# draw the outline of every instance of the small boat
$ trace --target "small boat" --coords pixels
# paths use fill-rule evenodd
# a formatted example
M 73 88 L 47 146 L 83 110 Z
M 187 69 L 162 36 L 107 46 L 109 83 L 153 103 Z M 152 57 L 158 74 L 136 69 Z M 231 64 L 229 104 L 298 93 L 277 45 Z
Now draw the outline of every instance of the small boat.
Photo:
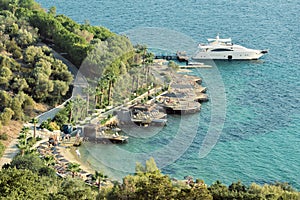
M 188 61 L 188 66 L 202 66 L 205 64 L 200 62 L 199 62 L 191 60 L 192 61 Z
M 224 39 L 220 39 L 218 34 L 215 39 L 208 39 L 209 44 L 199 44 L 198 46 L 198 50 L 196 53 L 192 58 L 194 60 L 211 60 L 209 59 L 216 60 L 256 60 L 263 56 L 264 54 L 268 53 L 268 50 L 259 50 L 251 49 L 235 44 L 232 43 L 231 38 Z

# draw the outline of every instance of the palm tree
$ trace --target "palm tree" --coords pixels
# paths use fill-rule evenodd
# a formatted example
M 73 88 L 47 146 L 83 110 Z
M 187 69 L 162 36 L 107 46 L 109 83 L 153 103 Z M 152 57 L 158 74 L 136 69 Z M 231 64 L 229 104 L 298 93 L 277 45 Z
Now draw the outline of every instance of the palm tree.
M 37 118 L 33 118 L 31 121 L 32 124 L 33 122 L 34 127 L 34 131 L 33 138 L 36 138 L 36 126 L 39 121 Z
M 65 105 L 66 110 L 69 114 L 69 123 L 73 122 L 72 121 L 73 115 L 74 104 L 73 100 L 69 100 L 71 101 L 68 101 L 66 107 Z
M 105 94 L 105 90 L 107 90 L 108 86 L 108 82 L 106 78 L 107 77 L 101 77 L 98 82 L 97 88 L 99 88 L 100 92 L 100 98 L 99 102 L 100 106 L 102 106 L 104 94 Z
M 86 92 L 87 97 L 86 104 L 86 113 L 88 117 L 89 108 L 91 106 L 89 105 L 90 101 L 90 94 L 91 96 L 94 92 L 93 88 L 88 85 L 85 92 Z
M 145 45 L 141 45 L 139 48 L 138 52 L 141 53 L 143 53 L 142 58 L 142 62 L 143 66 L 145 67 L 145 61 L 147 49 L 147 46 Z M 146 69 L 144 67 L 144 70 Z
M 95 106 L 95 110 L 97 107 L 99 95 L 100 97 L 102 94 L 101 90 L 99 89 L 101 88 L 96 87 L 95 90 L 95 101 L 94 99 Z
M 131 86 L 131 92 L 133 92 L 137 90 L 137 87 L 136 89 L 135 85 L 139 84 L 135 82 L 138 81 L 139 71 L 137 68 L 131 68 L 128 73 L 129 73 L 130 76 L 132 81 Z
M 95 173 L 92 177 L 93 180 L 96 181 L 97 185 L 98 183 L 98 191 L 100 194 L 101 187 L 101 183 L 102 181 L 106 181 L 106 180 L 108 177 L 101 172 L 99 171 L 95 171 Z
M 139 88 L 139 82 L 140 84 L 139 80 L 140 76 L 138 75 L 137 74 L 136 83 L 136 90 L 140 89 Z
M 86 111 L 85 111 L 87 114 L 88 115 L 89 108 L 89 104 L 90 92 L 90 88 L 89 83 L 85 89 L 84 87 L 84 92 L 86 95 Z
M 80 167 L 81 166 L 77 163 L 69 163 L 68 166 L 67 170 L 71 172 L 72 174 L 72 178 L 74 178 L 75 174 L 81 170 Z
M 26 127 L 24 126 L 21 131 L 19 135 L 19 140 L 17 146 L 21 151 L 21 156 L 23 156 L 26 150 L 27 151 L 29 148 L 27 141 L 29 133 L 29 127 Z
M 29 147 L 28 147 L 27 143 L 27 139 L 22 138 L 20 139 L 19 140 L 17 146 L 19 148 L 21 152 L 21 156 L 24 156 L 26 149 L 27 151 Z
M 25 125 L 21 130 L 19 137 L 19 139 L 24 139 L 26 144 L 27 144 L 27 140 L 29 129 L 29 127 L 25 127 Z
M 79 96 L 75 98 L 73 102 L 74 103 L 73 107 L 74 111 L 74 122 L 76 123 L 79 118 L 80 118 L 80 119 L 85 117 L 86 113 L 86 103 L 87 105 L 86 101 L 85 101 Z
M 146 67 L 145 71 L 146 69 L 145 75 L 146 73 L 146 86 L 148 86 L 148 77 L 150 74 L 150 70 L 149 65 L 153 63 L 154 55 L 153 53 L 148 53 L 144 56 L 146 56 L 145 61 L 145 69 Z
M 106 77 L 107 77 L 107 79 L 109 83 L 108 98 L 108 105 L 112 104 L 111 103 L 112 91 L 113 86 L 114 88 L 114 84 L 117 78 L 115 74 L 113 72 L 109 72 Z

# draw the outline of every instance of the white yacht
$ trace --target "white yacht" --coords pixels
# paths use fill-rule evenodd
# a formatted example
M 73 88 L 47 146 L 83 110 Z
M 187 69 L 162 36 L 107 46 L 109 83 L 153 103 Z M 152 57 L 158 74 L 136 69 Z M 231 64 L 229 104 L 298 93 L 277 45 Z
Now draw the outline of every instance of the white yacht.
M 209 59 L 218 60 L 253 60 L 258 59 L 266 53 L 269 51 L 265 50 L 256 50 L 247 48 L 240 45 L 233 44 L 231 40 L 231 38 L 224 39 L 220 39 L 218 34 L 215 39 L 208 39 L 209 44 L 199 44 L 197 53 L 191 58 L 194 60 L 205 60 Z

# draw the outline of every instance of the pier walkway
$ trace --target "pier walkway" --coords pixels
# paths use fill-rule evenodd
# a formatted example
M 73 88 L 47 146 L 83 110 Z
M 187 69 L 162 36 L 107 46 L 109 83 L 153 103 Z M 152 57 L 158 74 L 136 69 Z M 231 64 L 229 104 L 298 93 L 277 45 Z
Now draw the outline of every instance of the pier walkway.
M 175 54 L 159 54 L 155 55 L 155 59 L 159 59 L 172 60 L 176 60 L 182 62 L 188 62 L 189 58 L 186 53 L 187 52 L 181 52 L 179 51 Z

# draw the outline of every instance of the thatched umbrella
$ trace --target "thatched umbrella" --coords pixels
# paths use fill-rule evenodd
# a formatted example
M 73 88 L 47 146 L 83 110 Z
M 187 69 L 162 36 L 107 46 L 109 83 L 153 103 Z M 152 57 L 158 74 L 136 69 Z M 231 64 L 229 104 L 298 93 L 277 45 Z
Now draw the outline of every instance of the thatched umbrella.
M 40 145 L 36 148 L 39 149 L 46 149 L 47 147 L 48 146 Z
M 57 158 L 63 158 L 65 156 L 62 156 L 58 151 L 57 154 L 54 156 Z
M 87 174 L 88 172 L 84 170 L 82 170 L 78 173 Z
M 70 162 L 64 158 L 63 159 L 59 159 L 60 162 Z
M 87 178 L 91 178 L 95 175 L 91 174 L 87 174 L 86 176 Z

